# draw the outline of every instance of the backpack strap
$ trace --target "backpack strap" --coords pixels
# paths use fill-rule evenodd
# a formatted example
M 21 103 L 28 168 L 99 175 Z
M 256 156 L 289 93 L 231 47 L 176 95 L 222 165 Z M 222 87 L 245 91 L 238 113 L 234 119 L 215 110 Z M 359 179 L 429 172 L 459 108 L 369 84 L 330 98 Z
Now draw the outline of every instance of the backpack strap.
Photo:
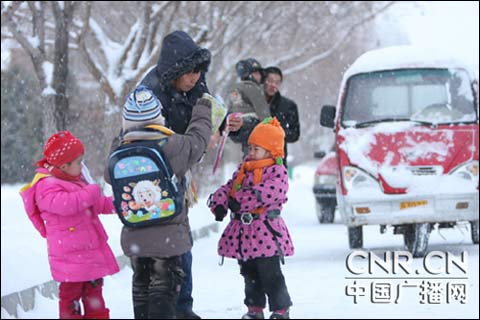
M 148 126 L 132 128 L 127 131 L 121 133 L 119 137 L 120 146 L 131 142 L 140 140 L 144 141 L 151 140 L 162 140 L 167 138 L 173 134 L 173 131 L 163 126 L 157 125 L 146 125 Z
M 174 132 L 174 131 L 166 127 L 160 125 L 156 125 L 153 124 L 145 126 L 145 128 L 150 129 L 152 129 L 163 133 L 168 136 L 171 136 Z

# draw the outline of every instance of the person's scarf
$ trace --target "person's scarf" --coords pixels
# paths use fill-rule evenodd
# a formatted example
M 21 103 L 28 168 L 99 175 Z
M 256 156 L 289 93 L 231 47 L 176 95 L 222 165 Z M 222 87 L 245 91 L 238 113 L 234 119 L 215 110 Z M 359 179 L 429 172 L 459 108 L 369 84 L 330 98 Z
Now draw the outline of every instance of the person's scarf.
M 254 176 L 254 185 L 258 184 L 262 181 L 263 171 L 264 168 L 274 165 L 276 163 L 274 159 L 268 157 L 267 159 L 244 161 L 238 172 L 236 179 L 233 183 L 232 188 L 230 192 L 230 196 L 233 197 L 237 191 L 241 189 L 244 180 L 247 172 L 253 172 Z M 252 210 L 251 213 L 262 213 L 264 210 L 264 208 L 257 208 L 259 209 Z
M 36 164 L 40 167 L 47 169 L 51 175 L 60 179 L 70 181 L 80 181 L 81 179 L 81 173 L 77 176 L 73 176 L 63 171 L 59 168 L 47 162 L 46 159 L 42 159 Z

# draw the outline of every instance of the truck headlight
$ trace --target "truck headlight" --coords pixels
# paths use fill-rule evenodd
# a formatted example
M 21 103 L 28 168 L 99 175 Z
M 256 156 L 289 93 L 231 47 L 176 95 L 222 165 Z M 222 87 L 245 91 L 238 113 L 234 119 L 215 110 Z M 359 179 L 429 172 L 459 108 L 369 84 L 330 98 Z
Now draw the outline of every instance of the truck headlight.
M 475 160 L 463 164 L 454 169 L 450 172 L 450 175 L 456 175 L 464 179 L 469 180 L 478 184 L 479 172 L 479 162 Z
M 378 188 L 378 181 L 366 172 L 356 167 L 346 166 L 343 169 L 343 174 L 342 176 L 345 188 L 349 191 L 353 189 L 364 188 Z

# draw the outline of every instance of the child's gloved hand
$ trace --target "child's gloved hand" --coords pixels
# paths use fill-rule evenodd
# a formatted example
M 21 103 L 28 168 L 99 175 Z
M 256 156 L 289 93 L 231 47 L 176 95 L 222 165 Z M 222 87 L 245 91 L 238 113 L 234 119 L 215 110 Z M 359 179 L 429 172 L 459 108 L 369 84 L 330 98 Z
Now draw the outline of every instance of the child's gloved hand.
M 223 220 L 227 213 L 227 210 L 223 205 L 219 205 L 213 209 L 213 212 L 215 216 L 215 220 L 218 221 L 223 221 Z
M 240 203 L 236 202 L 238 201 L 232 197 L 229 197 L 228 203 L 228 207 L 232 212 L 237 213 L 240 211 Z
M 217 203 L 216 202 L 212 200 L 214 195 L 212 192 L 207 200 L 207 205 L 215 216 L 215 220 L 218 221 L 223 221 L 223 219 L 226 215 L 227 213 L 227 209 L 222 205 L 217 205 Z

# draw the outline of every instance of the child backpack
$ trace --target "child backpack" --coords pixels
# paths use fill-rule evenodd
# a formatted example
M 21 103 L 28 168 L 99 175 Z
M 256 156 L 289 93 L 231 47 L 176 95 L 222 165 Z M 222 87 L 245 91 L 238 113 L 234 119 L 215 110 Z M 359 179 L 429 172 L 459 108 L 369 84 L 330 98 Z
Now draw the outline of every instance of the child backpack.
M 125 226 L 133 228 L 165 223 L 181 213 L 184 202 L 184 187 L 178 181 L 162 151 L 162 147 L 167 139 L 158 140 L 136 141 L 121 145 L 111 153 L 108 163 L 108 172 L 110 176 L 114 199 L 114 204 L 121 221 Z

